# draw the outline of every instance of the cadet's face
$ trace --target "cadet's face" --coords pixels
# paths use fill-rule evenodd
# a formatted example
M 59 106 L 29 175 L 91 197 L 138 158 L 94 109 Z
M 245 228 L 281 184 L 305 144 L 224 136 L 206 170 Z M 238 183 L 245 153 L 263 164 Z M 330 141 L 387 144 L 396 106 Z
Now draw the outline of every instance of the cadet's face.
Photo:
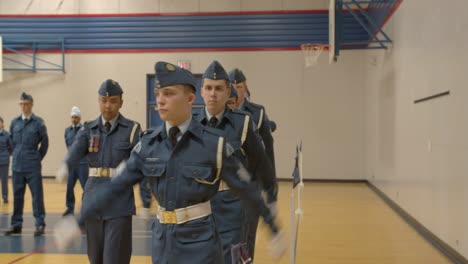
M 195 95 L 188 90 L 192 88 L 185 87 L 184 85 L 175 85 L 171 86 L 167 86 L 163 88 L 158 88 L 154 90 L 157 100 L 157 109 L 162 120 L 167 121 L 172 125 L 178 125 L 186 120 L 190 117 L 192 105 L 195 99 Z
M 72 116 L 71 119 L 72 124 L 76 126 L 77 125 L 80 123 L 81 118 L 77 116 Z
M 3 121 L 0 120 L 0 129 L 3 129 L 4 127 Z
M 247 87 L 245 82 L 240 83 L 234 84 L 234 86 L 236 89 L 238 96 L 238 103 L 242 102 L 244 100 Z
M 111 120 L 115 117 L 116 117 L 119 112 L 120 108 L 122 107 L 123 101 L 120 95 L 115 95 L 117 96 L 99 96 L 99 105 L 101 113 L 105 120 Z
M 236 109 L 236 105 L 237 99 L 236 97 L 232 97 L 228 99 L 226 103 L 227 107 L 232 110 L 235 109 Z
M 30 101 L 25 101 L 21 100 L 19 104 L 22 112 L 24 115 L 28 116 L 30 115 L 32 111 L 33 103 Z
M 203 86 L 201 91 L 201 95 L 205 103 L 207 109 L 210 114 L 214 115 L 218 114 L 223 111 L 224 111 L 226 102 L 229 97 L 230 91 L 227 85 L 226 80 L 214 80 L 205 78 L 203 81 Z

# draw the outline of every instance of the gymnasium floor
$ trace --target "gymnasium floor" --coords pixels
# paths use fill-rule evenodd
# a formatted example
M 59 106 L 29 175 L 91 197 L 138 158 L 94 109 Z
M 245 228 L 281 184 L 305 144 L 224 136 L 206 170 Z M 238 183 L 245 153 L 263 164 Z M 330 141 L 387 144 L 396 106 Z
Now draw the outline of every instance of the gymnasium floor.
M 304 214 L 301 222 L 298 242 L 296 263 L 301 264 L 317 263 L 321 264 L 356 263 L 383 264 L 387 263 L 434 264 L 451 263 L 436 250 L 383 202 L 365 183 L 306 183 L 303 198 L 303 206 Z M 61 217 L 64 207 L 66 186 L 59 184 L 52 180 L 44 180 L 47 228 L 45 236 L 36 238 L 32 235 L 34 228 L 31 206 L 31 197 L 29 191 L 26 192 L 23 232 L 21 236 L 4 237 L 2 232 L 8 228 L 13 205 L 12 195 L 10 186 L 10 203 L 0 205 L 0 263 L 33 263 L 62 264 L 87 263 L 85 237 L 64 254 L 57 253 L 51 236 L 54 223 Z M 133 231 L 133 254 L 131 263 L 151 263 L 150 250 L 150 224 L 135 217 Z M 260 225 L 257 243 L 256 264 L 289 263 L 288 253 L 276 263 L 268 256 L 268 231 Z M 281 224 L 289 240 L 290 183 L 282 182 L 280 186 L 279 207 Z M 77 197 L 81 197 L 81 190 L 77 184 L 75 191 Z M 141 207 L 137 193 L 137 206 Z

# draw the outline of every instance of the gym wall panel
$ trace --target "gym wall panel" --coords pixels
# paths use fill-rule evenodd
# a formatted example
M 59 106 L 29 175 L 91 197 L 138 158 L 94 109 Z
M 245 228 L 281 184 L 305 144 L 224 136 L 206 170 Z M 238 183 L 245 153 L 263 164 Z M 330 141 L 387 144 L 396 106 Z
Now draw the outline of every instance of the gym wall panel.
M 283 10 L 283 1 L 281 0 L 267 0 L 257 1 L 245 0 L 241 0 L 241 11 L 260 11 L 279 10 Z
M 132 0 L 120 0 L 120 8 L 119 12 L 122 13 L 159 13 L 160 11 L 159 7 L 160 5 L 160 0 L 136 0 L 138 1 Z
M 366 164 L 365 169 L 367 177 L 388 196 L 437 236 L 468 259 L 468 210 L 467 206 L 468 166 L 467 160 L 468 154 L 468 111 L 466 81 L 464 70 L 468 67 L 468 54 L 459 50 L 468 40 L 468 36 L 462 30 L 468 21 L 465 11 L 468 7 L 468 2 L 461 0 L 451 1 L 450 5 L 442 5 L 436 0 L 404 1 L 384 29 L 391 32 L 394 43 L 389 51 L 368 51 L 366 77 Z M 418 97 L 449 89 L 451 95 L 415 104 L 414 100 Z
M 203 10 L 203 12 L 237 12 L 241 11 L 241 5 L 240 0 L 200 0 L 200 10 Z
M 284 10 L 306 10 L 313 9 L 324 10 L 328 10 L 328 0 L 311 1 L 309 0 L 283 0 L 283 3 L 282 3 Z
M 115 14 L 120 13 L 120 1 L 118 0 L 98 0 L 100 1 L 92 0 L 80 0 L 80 13 L 85 13 L 85 14 L 89 13 L 106 14 L 110 13 L 111 14 Z
M 200 12 L 200 2 L 198 1 L 175 0 L 159 0 L 160 4 L 160 12 L 169 12 L 173 13 L 188 12 Z

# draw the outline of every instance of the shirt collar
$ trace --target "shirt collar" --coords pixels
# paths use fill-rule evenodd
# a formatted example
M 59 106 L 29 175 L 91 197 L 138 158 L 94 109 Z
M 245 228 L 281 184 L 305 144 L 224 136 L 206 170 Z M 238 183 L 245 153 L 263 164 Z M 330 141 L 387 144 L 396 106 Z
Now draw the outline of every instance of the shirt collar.
M 246 99 L 244 97 L 244 99 L 240 104 L 238 108 L 238 109 L 242 110 L 244 107 Z
M 178 138 L 180 137 L 187 131 L 192 119 L 192 116 L 190 116 L 190 118 L 178 125 L 179 131 L 180 129 L 179 135 L 181 136 L 177 136 Z M 169 135 L 169 130 L 172 126 L 166 120 L 165 124 L 166 130 L 167 135 Z
M 119 113 L 111 120 L 109 120 L 110 123 L 112 128 L 113 126 L 114 128 L 114 126 L 116 122 L 116 121 L 120 115 L 120 113 Z M 105 125 L 106 121 L 102 115 L 101 116 L 101 121 L 103 126 Z
M 32 115 L 32 113 L 28 116 L 23 115 L 25 114 L 21 114 L 22 118 L 22 120 L 29 119 L 31 119 Z
M 217 118 L 218 122 L 217 124 L 219 124 L 219 123 L 222 119 L 224 112 L 225 111 L 223 111 L 218 114 L 214 116 Z M 207 121 L 209 122 L 213 116 L 210 114 L 206 108 L 205 106 L 205 112 Z

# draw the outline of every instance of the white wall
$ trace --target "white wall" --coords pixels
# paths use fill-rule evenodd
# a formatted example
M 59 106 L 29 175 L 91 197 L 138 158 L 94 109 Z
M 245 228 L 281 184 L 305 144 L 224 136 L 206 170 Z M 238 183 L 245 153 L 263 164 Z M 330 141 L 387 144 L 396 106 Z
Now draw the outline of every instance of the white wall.
M 154 0 L 56 0 L 0 0 L 0 14 L 85 14 L 126 13 L 144 13 L 173 12 L 219 12 L 242 11 L 284 10 L 295 10 L 324 9 L 328 9 L 328 0 L 258 0 L 254 1 L 250 0 Z
M 437 0 L 418 0 L 414 1 L 404 1 L 386 29 L 393 38 L 395 44 L 390 51 L 374 51 L 368 53 L 366 65 L 367 70 L 366 93 L 366 176 L 392 199 L 435 234 L 466 257 L 468 257 L 468 208 L 465 204 L 468 200 L 468 161 L 468 105 L 466 101 L 468 94 L 465 71 L 468 67 L 468 55 L 464 49 L 468 40 L 466 29 L 468 18 L 465 11 L 468 7 L 468 3 L 463 0 L 450 1 L 450 5 L 442 5 Z M 415 99 L 446 90 L 451 90 L 449 96 L 417 104 L 412 103 Z
M 175 63 L 179 60 L 191 60 L 193 73 L 202 73 L 212 60 L 217 59 L 229 70 L 239 66 L 246 73 L 253 101 L 265 105 L 270 118 L 278 123 L 278 130 L 274 133 L 278 176 L 284 178 L 291 178 L 295 146 L 302 139 L 304 146 L 304 173 L 306 178 L 344 179 L 362 179 L 364 175 L 364 144 L 365 118 L 364 114 L 365 82 L 364 78 L 365 68 L 363 52 L 343 52 L 338 64 L 330 66 L 327 61 L 327 54 L 322 55 L 319 67 L 304 69 L 301 51 L 281 51 L 255 52 L 138 53 L 102 54 L 66 54 L 66 73 L 39 72 L 35 73 L 15 72 L 4 72 L 4 82 L 0 84 L 0 113 L 8 125 L 12 118 L 19 115 L 18 98 L 23 89 L 35 97 L 34 112 L 45 119 L 51 140 L 51 148 L 44 161 L 43 175 L 54 175 L 59 162 L 65 156 L 65 146 L 63 140 L 63 130 L 69 123 L 70 106 L 77 105 L 81 108 L 84 120 L 94 119 L 98 115 L 97 90 L 101 82 L 108 78 L 113 78 L 122 84 L 125 92 L 122 113 L 146 126 L 146 73 L 153 73 L 153 64 L 160 59 Z M 178 1 L 92 1 L 88 0 L 74 1 L 65 0 L 57 13 L 76 13 L 80 12 L 99 13 L 122 13 L 170 11 L 182 11 L 172 6 Z M 234 3 L 246 10 L 297 9 L 327 9 L 327 1 L 272 0 L 265 1 L 233 1 L 223 1 L 219 11 L 234 11 Z M 30 2 L 28 14 L 54 12 L 61 1 L 9 1 L 3 0 L 0 4 L 1 13 L 22 14 Z M 212 1 L 200 0 L 197 9 L 184 11 L 214 11 Z M 58 55 L 42 54 L 42 59 L 59 60 Z M 179 3 L 178 8 L 192 8 L 184 1 L 183 5 Z

